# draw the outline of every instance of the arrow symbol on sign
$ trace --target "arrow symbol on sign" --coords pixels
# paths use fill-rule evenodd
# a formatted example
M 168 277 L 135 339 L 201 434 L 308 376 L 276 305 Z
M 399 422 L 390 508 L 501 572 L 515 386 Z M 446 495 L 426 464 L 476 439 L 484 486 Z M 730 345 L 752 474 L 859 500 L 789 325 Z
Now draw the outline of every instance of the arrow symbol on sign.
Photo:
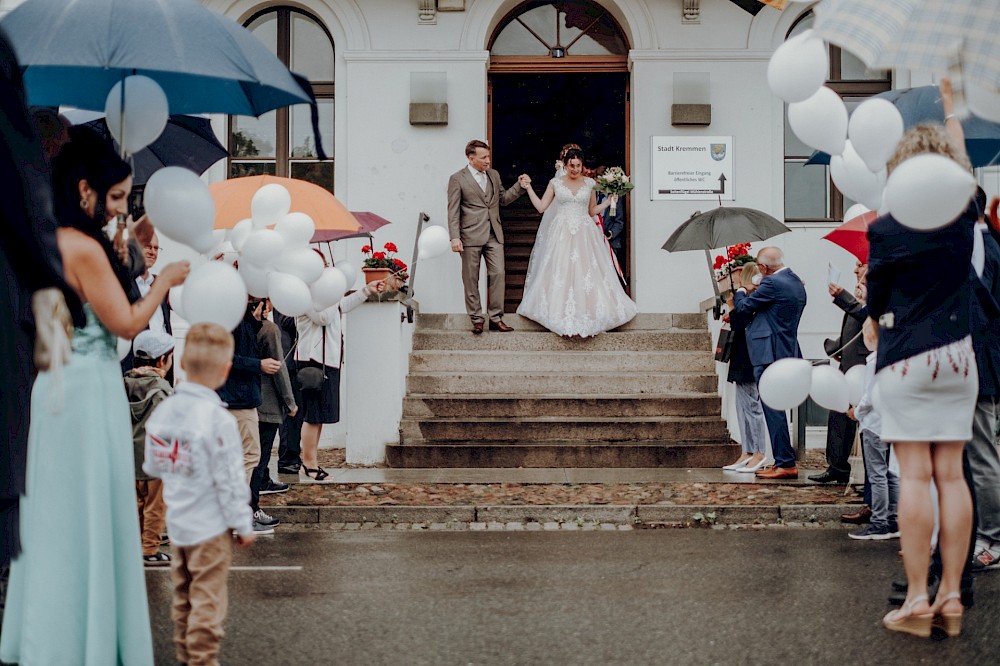
M 727 180 L 724 174 L 720 174 L 719 179 L 718 178 L 720 185 L 719 189 L 713 191 L 713 193 L 720 194 L 725 193 L 725 181 Z

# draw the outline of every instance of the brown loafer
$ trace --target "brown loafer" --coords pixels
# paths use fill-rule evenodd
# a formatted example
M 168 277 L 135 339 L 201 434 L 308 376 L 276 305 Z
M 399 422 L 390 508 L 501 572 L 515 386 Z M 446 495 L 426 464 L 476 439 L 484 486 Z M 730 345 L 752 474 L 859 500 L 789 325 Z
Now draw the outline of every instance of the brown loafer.
M 490 321 L 489 326 L 489 330 L 494 331 L 505 332 L 509 332 L 515 329 L 501 320 L 496 321 Z
M 773 467 L 768 469 L 759 471 L 755 473 L 756 478 L 765 479 L 798 479 L 798 474 L 797 467 L 784 468 L 778 467 Z
M 484 330 L 484 326 L 483 322 L 472 322 L 472 332 L 477 335 L 481 334 Z
M 853 524 L 862 524 L 869 523 L 872 515 L 872 510 L 867 506 L 862 506 L 858 512 L 850 514 L 841 514 L 841 521 L 843 522 Z

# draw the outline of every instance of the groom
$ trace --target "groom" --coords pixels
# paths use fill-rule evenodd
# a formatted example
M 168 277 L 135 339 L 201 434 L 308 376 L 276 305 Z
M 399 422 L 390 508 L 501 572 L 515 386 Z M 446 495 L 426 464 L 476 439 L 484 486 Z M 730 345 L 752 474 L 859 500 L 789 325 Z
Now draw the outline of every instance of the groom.
M 481 261 L 485 259 L 487 270 L 487 308 L 490 330 L 506 332 L 514 329 L 502 321 L 505 292 L 503 233 L 499 213 L 499 206 L 508 204 L 524 194 L 527 176 L 522 174 L 515 185 L 507 190 L 503 189 L 498 172 L 490 168 L 490 149 L 485 142 L 472 139 L 465 148 L 468 165 L 451 176 L 448 185 L 448 222 L 452 251 L 461 254 L 466 308 L 471 320 L 473 334 L 482 334 L 484 323 L 479 288 L 479 276 Z

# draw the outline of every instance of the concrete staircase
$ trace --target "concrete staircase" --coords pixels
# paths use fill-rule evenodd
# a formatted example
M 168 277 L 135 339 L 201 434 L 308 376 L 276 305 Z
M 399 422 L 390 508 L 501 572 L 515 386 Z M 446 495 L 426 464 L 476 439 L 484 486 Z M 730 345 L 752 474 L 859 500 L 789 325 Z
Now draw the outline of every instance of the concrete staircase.
M 466 315 L 423 314 L 417 321 L 400 429 L 400 444 L 387 446 L 387 461 L 391 467 L 715 467 L 731 461 L 737 452 L 722 418 L 710 338 L 703 316 L 694 314 L 642 314 L 620 329 L 585 340 L 565 340 L 514 314 L 504 317 L 517 330 L 509 333 L 488 332 L 473 336 Z

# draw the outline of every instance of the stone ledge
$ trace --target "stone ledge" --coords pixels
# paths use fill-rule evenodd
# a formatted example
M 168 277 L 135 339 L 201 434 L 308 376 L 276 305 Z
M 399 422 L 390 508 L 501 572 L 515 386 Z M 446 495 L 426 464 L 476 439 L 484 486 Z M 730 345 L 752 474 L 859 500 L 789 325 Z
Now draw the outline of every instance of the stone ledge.
M 477 520 L 488 522 L 521 522 L 526 523 L 535 522 L 539 523 L 577 521 L 604 523 L 631 523 L 637 508 L 632 505 L 501 505 L 480 507 L 476 508 Z
M 650 523 L 692 523 L 697 522 L 694 516 L 699 513 L 706 517 L 704 523 L 709 524 L 727 525 L 731 524 L 776 523 L 780 518 L 779 506 L 720 506 L 698 505 L 638 505 L 637 516 L 639 521 Z M 710 512 L 716 514 L 714 519 L 707 517 Z

